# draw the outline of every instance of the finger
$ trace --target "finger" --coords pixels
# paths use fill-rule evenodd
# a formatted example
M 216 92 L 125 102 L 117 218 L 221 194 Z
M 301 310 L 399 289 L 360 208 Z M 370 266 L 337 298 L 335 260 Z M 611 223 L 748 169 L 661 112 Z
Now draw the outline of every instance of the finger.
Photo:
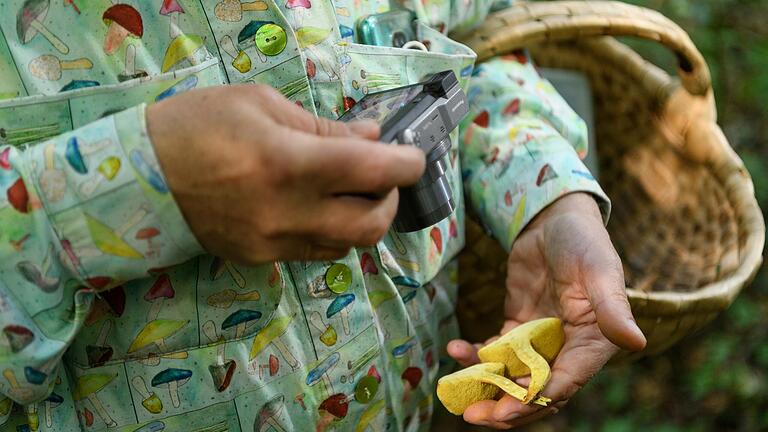
M 349 252 L 350 248 L 331 247 L 307 243 L 304 248 L 304 251 L 302 261 L 324 261 L 338 259 L 345 257 Z
M 647 341 L 635 321 L 626 295 L 624 279 L 620 261 L 612 245 L 607 240 L 606 244 L 597 244 L 589 249 L 584 258 L 584 285 L 595 313 L 598 325 L 607 339 L 622 348 L 633 352 L 643 350 Z
M 353 138 L 318 138 L 304 135 L 304 155 L 300 156 L 306 174 L 316 181 L 320 187 L 325 187 L 328 194 L 357 194 L 362 193 L 375 194 L 384 192 L 397 187 L 413 185 L 424 171 L 425 159 L 423 152 L 416 147 L 391 145 L 372 141 Z
M 467 367 L 479 363 L 480 361 L 477 354 L 478 349 L 478 345 L 473 345 L 464 340 L 457 339 L 449 342 L 447 346 L 447 353 L 463 367 Z
M 398 193 L 396 189 L 392 189 L 380 200 L 346 196 L 331 197 L 321 202 L 320 208 L 313 220 L 313 230 L 317 241 L 325 243 L 342 244 L 350 246 L 372 246 L 382 239 L 391 225 L 397 211 Z
M 352 122 L 346 123 L 315 116 L 310 112 L 298 106 L 285 97 L 274 88 L 263 89 L 264 97 L 270 105 L 271 112 L 280 113 L 274 117 L 275 121 L 292 129 L 319 136 L 330 137 L 343 137 L 356 136 L 373 140 L 379 138 L 379 127 L 377 123 L 370 121 Z
M 520 417 L 514 420 L 507 422 L 503 422 L 503 424 L 508 424 L 510 428 L 514 428 L 532 423 L 537 421 L 543 418 L 556 414 L 560 410 L 556 407 L 552 406 L 551 407 L 543 408 L 529 415 Z

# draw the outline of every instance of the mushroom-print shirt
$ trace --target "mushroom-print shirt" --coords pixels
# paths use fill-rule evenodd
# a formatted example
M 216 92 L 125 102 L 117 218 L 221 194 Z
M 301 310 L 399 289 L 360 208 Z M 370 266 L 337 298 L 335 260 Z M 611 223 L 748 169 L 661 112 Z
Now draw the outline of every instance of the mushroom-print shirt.
M 607 210 L 607 199 L 580 160 L 586 150 L 586 126 L 536 71 L 523 52 L 475 66 L 475 54 L 446 36 L 448 31 L 479 25 L 490 10 L 509 5 L 487 0 L 403 0 L 399 6 L 412 9 L 419 18 L 418 36 L 429 52 L 354 44 L 354 27 L 361 16 L 390 10 L 389 1 L 313 0 L 87 0 L 0 0 L 0 373 L 0 429 L 4 431 L 226 431 L 421 430 L 429 428 L 436 378 L 451 364 L 444 356 L 445 343 L 458 334 L 454 313 L 457 273 L 455 258 L 464 243 L 464 194 L 474 215 L 507 249 L 537 212 L 571 190 L 593 193 Z M 145 126 L 145 105 L 196 88 L 242 82 L 266 83 L 316 115 L 335 118 L 367 93 L 414 83 L 435 72 L 451 69 L 458 75 L 471 103 L 471 112 L 454 135 L 449 174 L 459 207 L 453 215 L 432 227 L 410 234 L 391 232 L 374 247 L 357 249 L 336 262 L 281 262 L 246 268 L 204 253 L 185 222 L 164 179 Z

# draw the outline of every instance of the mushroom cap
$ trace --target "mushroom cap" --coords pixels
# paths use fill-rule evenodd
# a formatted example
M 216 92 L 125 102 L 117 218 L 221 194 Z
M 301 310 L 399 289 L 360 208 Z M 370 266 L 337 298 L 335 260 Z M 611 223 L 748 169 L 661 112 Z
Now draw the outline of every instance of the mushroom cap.
M 78 140 L 74 135 L 68 139 L 65 151 L 65 158 L 74 171 L 80 174 L 86 174 L 88 171 L 86 163 L 80 150 L 80 145 Z
M 152 387 L 160 387 L 172 382 L 178 382 L 178 387 L 184 384 L 192 375 L 192 370 L 173 368 L 168 368 L 168 369 L 161 371 L 152 378 L 151 383 Z
M 177 0 L 163 0 L 159 14 L 164 16 L 168 16 L 172 13 L 185 13 L 183 8 Z
M 278 358 L 274 355 L 270 354 L 269 360 L 269 364 L 270 376 L 272 376 L 276 374 L 279 370 L 279 362 Z
M 274 24 L 274 21 L 258 21 L 252 20 L 242 28 L 238 35 L 237 39 L 239 44 L 245 43 L 255 36 L 257 32 L 263 25 L 270 24 Z
M 84 88 L 95 87 L 100 85 L 99 81 L 89 80 L 73 80 L 61 88 L 60 92 L 69 91 Z
M 169 192 L 169 190 L 163 178 L 157 170 L 149 163 L 141 150 L 135 149 L 130 152 L 130 159 L 133 166 L 143 179 L 158 193 L 165 194 Z
M 430 232 L 430 236 L 438 251 L 438 253 L 442 253 L 443 247 L 442 236 L 441 232 L 439 228 L 435 226 L 435 227 L 432 228 Z
M 348 38 L 353 36 L 354 35 L 354 31 L 351 27 L 343 25 L 340 25 L 339 28 L 341 37 L 344 38 Z
M 157 102 L 169 97 L 192 89 L 196 87 L 198 83 L 198 79 L 196 75 L 191 75 L 183 79 L 178 82 L 158 95 L 155 100 Z
M 153 238 L 159 235 L 160 231 L 154 227 L 147 227 L 141 229 L 136 232 L 135 238 L 139 240 L 144 240 Z
M 302 27 L 297 29 L 296 30 L 296 34 L 300 47 L 304 48 L 318 44 L 326 40 L 331 35 L 331 30 L 322 28 L 312 27 Z
M 118 173 L 121 167 L 122 163 L 120 159 L 114 156 L 110 156 L 100 163 L 97 169 L 107 180 L 113 180 Z
M 50 0 L 26 0 L 22 6 L 17 16 L 16 28 L 19 39 L 24 43 L 28 42 L 38 31 L 30 25 L 33 21 L 44 19 L 50 6 Z
M 237 366 L 236 362 L 233 360 L 229 360 L 223 364 L 217 365 L 209 365 L 208 369 L 212 377 L 215 386 L 218 392 L 223 392 L 228 388 Z
M 419 383 L 423 376 L 423 373 L 421 369 L 417 367 L 407 367 L 401 376 L 402 379 L 408 381 L 411 387 L 411 388 L 415 388 Z
M 88 214 L 85 214 L 86 224 L 95 245 L 102 251 L 108 254 L 126 258 L 139 259 L 144 256 L 119 237 L 111 228 Z
M 13 207 L 17 211 L 21 213 L 27 213 L 29 209 L 29 195 L 25 184 L 22 178 L 20 176 L 6 191 L 6 196 L 7 200 Z
M 287 315 L 285 316 L 273 318 L 256 336 L 253 341 L 250 353 L 249 359 L 253 359 L 270 343 L 276 338 L 282 335 L 287 329 L 294 317 L 294 315 Z
M 252 321 L 255 321 L 261 318 L 262 313 L 258 311 L 243 309 L 241 309 L 231 314 L 223 321 L 221 326 L 222 330 L 226 330 L 237 325 Z
M 63 402 L 63 397 L 56 393 L 51 393 L 45 400 L 45 401 L 50 403 L 51 407 L 55 407 L 59 405 Z
M 166 320 L 158 319 L 147 323 L 137 336 L 128 349 L 128 353 L 132 353 L 156 342 L 165 339 L 174 334 L 189 323 L 189 320 Z
M 280 414 L 284 408 L 284 397 L 282 394 L 272 398 L 262 406 L 256 419 L 256 423 L 260 426 L 254 430 L 261 430 L 261 426 L 262 426 L 266 423 L 272 418 L 280 415 Z
M 161 274 L 157 279 L 152 286 L 143 297 L 145 300 L 150 302 L 160 298 L 172 298 L 175 296 L 175 292 L 171 283 L 170 278 L 167 274 Z
M 117 376 L 117 374 L 112 375 L 104 374 L 90 374 L 78 377 L 75 388 L 72 394 L 75 401 L 81 400 L 92 394 L 99 392 L 103 388 L 111 383 Z
M 416 343 L 416 338 L 412 337 L 408 338 L 404 343 L 393 348 L 392 355 L 397 358 L 397 357 L 401 357 L 407 353 Z
M 367 252 L 364 252 L 361 257 L 360 262 L 361 269 L 364 274 L 369 274 L 378 275 L 379 272 L 372 255 Z
M 402 297 L 404 303 L 408 303 L 413 300 L 418 292 L 416 289 L 412 289 L 404 295 Z
M 134 432 L 160 432 L 164 430 L 165 430 L 166 426 L 162 421 L 154 421 L 152 422 L 147 424 L 140 428 L 135 430 Z
M 355 295 L 350 293 L 337 296 L 331 303 L 328 307 L 326 314 L 327 318 L 331 318 L 351 304 L 355 299 Z
M 307 374 L 306 383 L 307 385 L 311 386 L 318 382 L 327 371 L 338 363 L 340 356 L 339 352 L 335 352 L 328 356 L 322 361 L 313 369 Z
M 400 276 L 396 276 L 391 278 L 393 283 L 397 285 L 405 286 L 413 288 L 417 288 L 421 286 L 419 282 L 412 278 L 407 276 L 402 275 Z
M 320 404 L 319 409 L 324 410 L 331 414 L 335 417 L 339 419 L 344 418 L 347 414 L 349 406 L 349 403 L 345 394 L 341 393 L 338 393 L 330 396 Z
M 11 147 L 9 146 L 3 149 L 0 153 L 0 168 L 4 169 L 5 170 L 9 170 L 11 169 L 10 158 L 10 153 Z
M 121 317 L 125 310 L 126 298 L 125 291 L 122 285 L 118 285 L 106 291 L 100 293 L 100 295 L 108 305 L 110 309 L 117 317 Z M 96 284 L 90 278 L 88 282 L 95 286 Z M 111 280 L 109 278 L 103 278 Z
M 24 371 L 25 377 L 28 382 L 32 384 L 37 385 L 43 384 L 48 376 L 47 374 L 29 366 L 25 366 Z
M 204 46 L 204 40 L 201 36 L 181 34 L 173 39 L 169 45 L 166 51 L 161 70 L 163 72 L 167 72 L 177 64 L 189 57 L 202 47 Z
M 141 37 L 143 36 L 143 21 L 139 12 L 132 6 L 120 3 L 111 6 L 102 14 L 102 19 L 106 24 L 110 24 L 113 22 L 125 29 L 134 36 Z
M 287 9 L 301 8 L 310 9 L 311 7 L 311 2 L 308 0 L 287 0 L 285 5 Z
M 8 325 L 3 328 L 3 332 L 11 348 L 12 352 L 16 353 L 27 347 L 34 339 L 34 335 L 30 329 L 20 325 Z
M 395 297 L 395 293 L 390 291 L 384 290 L 377 290 L 379 289 L 369 292 L 369 300 L 373 308 L 376 309 L 384 302 L 390 300 Z

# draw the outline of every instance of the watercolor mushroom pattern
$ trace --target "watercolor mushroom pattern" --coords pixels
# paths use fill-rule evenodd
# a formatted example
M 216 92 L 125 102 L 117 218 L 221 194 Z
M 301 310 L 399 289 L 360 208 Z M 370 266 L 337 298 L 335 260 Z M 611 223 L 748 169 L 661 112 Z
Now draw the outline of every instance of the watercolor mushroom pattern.
M 255 82 L 268 84 L 301 107 L 327 117 L 341 116 L 367 93 L 405 84 L 442 70 L 454 70 L 463 84 L 472 75 L 472 86 L 466 88 L 472 111 L 457 142 L 479 150 L 450 158 L 451 185 L 470 195 L 484 223 L 507 248 L 536 212 L 565 191 L 581 190 L 604 196 L 577 156 L 585 151 L 579 119 L 544 84 L 525 56 L 519 53 L 473 68 L 473 54 L 430 32 L 430 53 L 389 50 L 385 63 L 372 49 L 354 45 L 355 23 L 364 15 L 387 11 L 387 1 L 319 0 L 153 0 L 13 0 L 4 3 L 0 29 L 8 49 L 0 49 L 0 64 L 11 68 L 0 84 L 0 338 L 0 430 L 63 432 L 110 430 L 137 432 L 224 432 L 228 430 L 309 431 L 402 429 L 406 420 L 423 428 L 445 341 L 457 336 L 452 321 L 457 275 L 449 261 L 464 244 L 463 212 L 415 234 L 391 232 L 375 247 L 355 249 L 336 261 L 268 263 L 255 267 L 204 254 L 174 200 L 146 130 L 144 104 L 163 102 L 189 91 L 227 83 Z M 445 7 L 445 0 L 422 0 L 416 13 L 432 22 L 459 22 L 445 13 L 467 10 L 485 11 L 477 0 Z M 486 152 L 484 140 L 491 135 L 500 139 Z M 553 123 L 568 136 L 547 134 Z

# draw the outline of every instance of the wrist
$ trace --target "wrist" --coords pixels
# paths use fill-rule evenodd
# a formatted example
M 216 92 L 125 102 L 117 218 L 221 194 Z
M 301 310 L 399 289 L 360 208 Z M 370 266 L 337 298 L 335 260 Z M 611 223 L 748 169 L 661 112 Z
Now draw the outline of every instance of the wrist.
M 539 226 L 557 216 L 574 215 L 581 217 L 594 218 L 602 224 L 602 216 L 597 202 L 594 196 L 586 192 L 573 192 L 562 196 L 553 202 L 536 215 L 528 226 L 524 231 Z

